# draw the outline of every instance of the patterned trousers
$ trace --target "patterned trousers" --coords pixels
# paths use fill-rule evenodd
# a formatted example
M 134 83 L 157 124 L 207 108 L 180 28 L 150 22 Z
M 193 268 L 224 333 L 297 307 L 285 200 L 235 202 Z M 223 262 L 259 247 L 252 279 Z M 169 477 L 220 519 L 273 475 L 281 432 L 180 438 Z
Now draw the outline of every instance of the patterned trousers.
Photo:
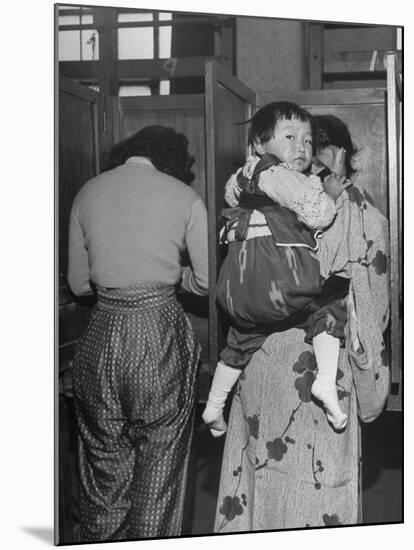
M 131 288 L 110 290 L 98 289 L 98 301 L 85 334 L 79 343 L 74 362 L 74 394 L 79 433 L 79 460 L 81 483 L 80 515 L 81 519 L 80 542 L 107 540 L 119 540 L 180 535 L 195 406 L 195 385 L 200 350 L 192 326 L 175 298 L 173 287 L 158 285 L 145 285 Z

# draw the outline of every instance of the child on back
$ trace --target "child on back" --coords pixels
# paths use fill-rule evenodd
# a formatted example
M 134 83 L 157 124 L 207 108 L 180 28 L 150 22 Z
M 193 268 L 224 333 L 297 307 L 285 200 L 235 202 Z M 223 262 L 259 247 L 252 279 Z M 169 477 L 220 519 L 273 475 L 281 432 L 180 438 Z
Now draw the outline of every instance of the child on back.
M 230 185 L 239 187 L 240 201 L 237 207 L 224 210 L 223 215 L 227 220 L 225 229 L 228 252 L 221 268 L 217 285 L 217 299 L 231 321 L 225 349 L 221 352 L 203 418 L 214 436 L 223 435 L 226 430 L 223 412 L 226 397 L 255 351 L 259 349 L 269 334 L 296 327 L 305 329 L 305 340 L 313 345 L 317 368 L 317 374 L 311 389 L 312 394 L 324 404 L 328 419 L 336 430 L 344 429 L 348 418 L 340 408 L 336 387 L 336 381 L 340 342 L 344 337 L 348 280 L 334 275 L 322 281 L 316 254 L 318 233 L 331 224 L 336 214 L 335 200 L 350 183 L 344 178 L 330 173 L 326 168 L 320 176 L 309 174 L 316 143 L 313 118 L 307 111 L 290 102 L 274 102 L 258 110 L 250 121 L 250 143 L 255 149 L 256 157 L 252 158 L 231 177 Z

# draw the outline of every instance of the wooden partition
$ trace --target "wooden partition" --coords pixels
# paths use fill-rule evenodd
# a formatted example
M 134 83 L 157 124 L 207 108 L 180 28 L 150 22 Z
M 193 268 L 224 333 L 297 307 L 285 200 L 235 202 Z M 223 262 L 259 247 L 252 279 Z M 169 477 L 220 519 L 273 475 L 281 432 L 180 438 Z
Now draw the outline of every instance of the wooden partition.
M 61 544 L 76 542 L 74 534 L 75 529 L 79 483 L 76 466 L 77 434 L 74 418 L 72 384 L 72 361 L 76 342 L 86 328 L 88 322 L 91 306 L 75 299 L 68 290 L 66 282 L 67 266 L 69 217 L 74 197 L 85 182 L 99 173 L 99 110 L 100 96 L 95 92 L 64 77 L 60 77 L 57 98 L 58 153 L 56 157 L 57 168 L 56 197 L 58 204 L 58 248 L 59 268 L 58 291 L 59 301 L 56 308 L 58 316 L 58 363 L 55 370 L 56 425 L 58 429 L 55 441 L 56 449 L 56 477 L 55 510 L 56 518 L 55 525 L 60 526 L 55 531 L 55 542 Z
M 186 309 L 193 315 L 199 337 L 203 344 L 203 357 L 213 371 L 223 340 L 224 332 L 215 299 L 215 283 L 221 260 L 221 250 L 218 244 L 219 214 L 224 204 L 224 184 L 232 172 L 245 160 L 247 141 L 247 127 L 239 124 L 251 116 L 256 107 L 275 100 L 290 100 L 302 105 L 314 114 L 335 114 L 347 124 L 359 153 L 355 156 L 357 173 L 356 181 L 366 188 L 382 213 L 390 218 L 392 267 L 393 317 L 391 328 L 392 375 L 393 391 L 400 395 L 401 385 L 401 209 L 400 140 L 401 130 L 398 121 L 401 115 L 401 99 L 396 84 L 398 75 L 393 64 L 394 57 L 390 53 L 388 89 L 317 90 L 293 92 L 269 92 L 258 95 L 216 62 L 211 60 L 206 63 L 205 94 L 112 98 L 112 112 L 109 117 L 113 122 L 112 144 L 125 138 L 148 125 L 155 124 L 170 126 L 186 135 L 189 141 L 189 150 L 196 160 L 194 167 L 196 178 L 192 185 L 207 204 L 209 225 L 209 267 L 210 289 L 208 305 L 196 300 L 186 300 Z M 66 270 L 68 216 L 71 202 L 78 188 L 99 169 L 97 108 L 99 95 L 85 87 L 75 85 L 67 79 L 62 79 L 60 115 L 61 120 L 60 133 L 61 137 L 59 167 L 60 172 L 59 223 L 60 260 L 62 271 Z M 393 409 L 398 406 L 398 398 L 389 400 Z
M 391 246 L 392 314 L 388 331 L 391 335 L 391 343 L 387 342 L 391 358 L 392 381 L 388 406 L 388 410 L 401 410 L 401 342 L 401 232 L 402 228 L 401 215 L 401 176 L 398 168 L 401 163 L 401 130 L 399 120 L 401 116 L 401 87 L 398 83 L 398 74 L 390 60 L 388 68 L 389 78 L 388 91 L 384 89 L 315 90 L 277 93 L 271 92 L 257 95 L 215 62 L 206 63 L 207 199 L 209 218 L 210 313 L 209 318 L 210 357 L 212 371 L 223 342 L 222 318 L 215 302 L 215 282 L 221 259 L 221 251 L 218 243 L 219 213 L 224 204 L 224 184 L 228 177 L 243 160 L 246 153 L 246 128 L 235 126 L 236 121 L 246 120 L 254 111 L 256 102 L 258 107 L 275 100 L 287 100 L 296 102 L 315 114 L 335 114 L 347 124 L 358 152 L 355 156 L 356 181 L 366 189 L 379 209 L 390 221 Z
M 346 123 L 358 152 L 355 157 L 355 166 L 357 170 L 355 181 L 366 189 L 379 209 L 390 220 L 391 252 L 391 317 L 385 338 L 391 361 L 391 378 L 390 393 L 387 406 L 388 410 L 401 410 L 401 373 L 402 369 L 401 354 L 402 339 L 401 334 L 401 238 L 401 180 L 398 169 L 400 162 L 399 156 L 400 130 L 398 126 L 398 87 L 396 88 L 396 74 L 394 70 L 394 77 L 389 76 L 389 90 L 383 89 L 317 90 L 297 92 L 270 93 L 262 94 L 258 97 L 258 104 L 263 105 L 274 100 L 288 100 L 298 103 L 315 115 L 332 114 L 337 116 Z M 390 62 L 389 71 L 393 67 Z
M 58 182 L 57 191 L 59 210 L 59 272 L 65 276 L 67 269 L 67 254 L 68 224 L 71 206 L 75 195 L 84 183 L 99 172 L 98 117 L 98 107 L 99 95 L 94 91 L 71 80 L 61 76 L 59 81 L 58 100 L 59 126 Z
M 388 200 L 386 113 L 386 96 L 385 89 L 362 89 L 324 90 L 317 90 L 298 92 L 285 92 L 277 94 L 273 92 L 259 95 L 258 102 L 262 105 L 274 100 L 289 100 L 301 105 L 315 115 L 331 114 L 337 116 L 346 123 L 358 152 L 355 156 L 356 182 L 363 186 L 372 197 L 376 205 L 384 215 L 388 215 Z
M 402 351 L 402 252 L 403 229 L 402 214 L 402 196 L 403 192 L 402 181 L 402 88 L 401 78 L 397 62 L 397 55 L 391 52 L 387 56 L 387 114 L 388 136 L 387 150 L 388 154 L 388 185 L 390 236 L 391 276 L 391 312 L 390 343 L 392 360 L 391 365 L 391 389 L 388 404 L 389 410 L 401 410 L 402 402 L 402 376 L 403 372 Z
M 174 128 L 178 132 L 183 133 L 189 141 L 189 152 L 196 159 L 193 168 L 196 177 L 192 186 L 206 202 L 205 147 L 205 129 L 204 96 L 199 94 L 183 95 L 170 96 L 142 96 L 114 98 L 113 103 L 115 129 L 114 142 L 124 139 L 140 130 L 146 126 L 157 124 Z
M 209 229 L 209 266 L 210 288 L 208 303 L 193 297 L 183 296 L 183 304 L 196 330 L 203 348 L 202 362 L 211 373 L 217 361 L 219 343 L 223 338 L 223 332 L 218 328 L 219 320 L 215 299 L 215 286 L 218 267 L 218 215 L 224 204 L 224 185 L 229 175 L 244 161 L 246 150 L 246 127 L 236 125 L 248 119 L 251 114 L 254 103 L 255 94 L 215 62 L 206 62 L 206 94 L 166 96 L 114 98 L 115 141 L 125 138 L 148 125 L 157 124 L 173 127 L 176 131 L 184 133 L 189 141 L 189 150 L 196 160 L 194 167 L 196 178 L 192 185 L 206 203 L 208 211 Z M 206 398 L 205 392 L 201 392 L 201 400 Z
M 225 206 L 224 195 L 225 184 L 231 174 L 244 163 L 247 152 L 247 126 L 242 123 L 248 120 L 254 112 L 256 101 L 256 93 L 232 75 L 223 67 L 214 61 L 206 62 L 205 90 L 206 120 L 207 191 L 209 245 L 209 345 L 210 373 L 214 372 L 220 351 L 224 345 L 225 330 L 223 317 L 220 313 L 216 301 L 216 281 L 222 258 L 222 250 L 219 244 L 220 218 L 220 211 Z
M 170 127 L 186 136 L 189 142 L 189 152 L 196 159 L 192 169 L 195 174 L 195 178 L 191 185 L 206 204 L 206 163 L 204 94 L 186 94 L 168 96 L 142 96 L 113 98 L 113 115 L 115 132 L 114 137 L 114 143 L 126 138 L 147 126 L 157 124 Z M 201 365 L 199 380 L 199 400 L 206 401 L 210 381 L 208 376 L 209 366 L 208 298 L 195 296 L 180 291 L 178 297 L 186 312 L 196 332 L 202 348 Z
M 222 251 L 218 243 L 220 224 L 219 212 L 224 206 L 224 185 L 231 173 L 245 160 L 247 143 L 247 126 L 238 124 L 249 118 L 257 107 L 276 100 L 290 100 L 302 105 L 314 114 L 335 114 L 347 124 L 358 152 L 355 157 L 356 181 L 368 191 L 381 212 L 390 219 L 393 238 L 392 250 L 392 265 L 400 266 L 401 256 L 401 242 L 394 236 L 401 233 L 401 217 L 396 216 L 401 209 L 401 182 L 397 185 L 388 184 L 394 166 L 399 165 L 398 148 L 390 150 L 389 144 L 396 143 L 391 138 L 393 120 L 397 119 L 398 111 L 387 111 L 390 104 L 391 92 L 381 89 L 317 90 L 276 93 L 270 92 L 258 95 L 216 62 L 206 62 L 205 95 L 114 98 L 115 142 L 150 124 L 161 124 L 171 126 L 188 136 L 190 144 L 190 151 L 196 158 L 196 179 L 193 185 L 206 202 L 208 211 L 209 229 L 209 271 L 210 287 L 208 313 L 204 310 L 203 317 L 197 319 L 197 305 L 194 310 L 199 337 L 203 341 L 204 359 L 210 363 L 210 373 L 214 370 L 220 349 L 224 346 L 225 323 L 217 307 L 215 296 L 217 275 L 222 259 Z M 390 395 L 389 408 L 397 411 L 401 405 L 401 374 L 400 344 L 396 335 L 401 334 L 400 325 L 396 318 L 401 315 L 400 299 L 401 287 L 400 267 L 394 268 L 393 275 L 393 311 L 398 311 L 391 322 L 390 331 L 394 335 L 391 353 L 392 377 L 394 397 Z M 206 324 L 208 314 L 208 331 Z

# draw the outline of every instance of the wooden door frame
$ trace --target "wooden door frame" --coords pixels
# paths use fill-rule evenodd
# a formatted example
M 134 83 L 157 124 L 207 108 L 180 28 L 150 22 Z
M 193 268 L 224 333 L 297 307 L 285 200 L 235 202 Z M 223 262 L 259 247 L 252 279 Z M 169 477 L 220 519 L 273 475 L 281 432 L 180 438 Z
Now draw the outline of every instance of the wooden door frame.
M 95 170 L 98 175 L 100 171 L 100 151 L 102 150 L 100 137 L 101 133 L 100 122 L 100 109 L 101 95 L 97 92 L 62 75 L 59 75 L 59 86 L 57 96 L 57 106 L 56 104 L 57 122 L 59 119 L 58 115 L 59 111 L 59 100 L 58 98 L 60 90 L 64 92 L 79 98 L 84 99 L 89 102 L 92 108 L 93 124 L 93 133 L 95 156 Z M 57 155 L 57 163 L 58 161 L 58 153 Z
M 400 118 L 401 114 L 400 110 L 402 99 L 402 87 L 401 78 L 398 70 L 396 53 L 391 52 L 387 54 L 387 106 L 388 152 L 388 191 L 390 238 L 391 327 L 390 341 L 391 349 L 391 387 L 388 402 L 388 410 L 402 410 L 402 376 L 403 372 L 402 353 L 402 231 L 403 224 L 402 217 L 402 186 L 401 145 L 402 131 Z
M 205 65 L 205 104 L 206 154 L 206 191 L 208 222 L 208 245 L 209 293 L 209 355 L 211 372 L 214 372 L 218 359 L 219 349 L 219 319 L 216 301 L 216 284 L 219 268 L 219 235 L 216 184 L 218 171 L 216 155 L 213 153 L 218 150 L 218 137 L 217 133 L 219 113 L 216 107 L 218 103 L 217 90 L 219 86 L 223 86 L 251 106 L 249 117 L 253 114 L 256 104 L 256 93 L 233 75 L 223 66 L 214 61 L 207 61 Z

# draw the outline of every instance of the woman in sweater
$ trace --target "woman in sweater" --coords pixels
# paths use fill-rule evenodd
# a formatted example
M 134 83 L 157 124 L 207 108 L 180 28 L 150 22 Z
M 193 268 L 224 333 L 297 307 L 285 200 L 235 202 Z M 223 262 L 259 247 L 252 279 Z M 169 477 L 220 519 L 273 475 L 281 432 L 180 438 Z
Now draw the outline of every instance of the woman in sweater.
M 175 296 L 176 286 L 180 284 L 187 290 L 200 295 L 207 294 L 207 232 L 206 209 L 201 199 L 189 185 L 194 177 L 190 169 L 194 160 L 189 156 L 187 139 L 170 128 L 151 126 L 143 129 L 115 147 L 111 155 L 112 168 L 87 182 L 76 196 L 71 210 L 68 281 L 73 293 L 80 295 L 96 290 L 98 299 L 88 327 L 78 346 L 74 361 L 74 394 L 79 433 L 79 460 L 81 481 L 80 542 L 129 539 L 180 535 L 195 404 L 195 387 L 200 348 L 191 325 Z M 191 264 L 183 270 L 180 262 L 183 252 L 188 252 Z

